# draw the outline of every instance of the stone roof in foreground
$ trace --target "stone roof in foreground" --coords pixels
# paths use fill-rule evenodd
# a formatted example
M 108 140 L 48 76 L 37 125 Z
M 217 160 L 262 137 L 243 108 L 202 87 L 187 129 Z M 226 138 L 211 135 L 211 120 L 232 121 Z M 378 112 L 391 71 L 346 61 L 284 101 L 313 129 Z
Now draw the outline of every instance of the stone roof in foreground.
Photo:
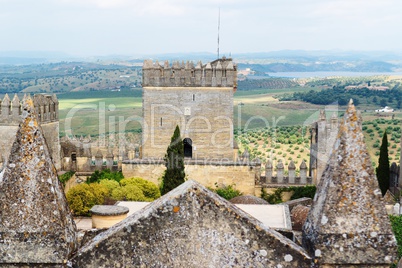
M 72 260 L 72 267 L 240 267 L 310 267 L 311 259 L 302 248 L 280 234 L 267 227 L 249 215 L 194 181 L 188 181 L 183 184 L 141 210 L 97 236 L 89 243 L 79 250 Z
M 0 247 L 0 263 L 31 264 L 41 265 L 46 264 L 64 264 L 76 247 L 76 227 L 69 209 L 46 143 L 40 126 L 39 126 L 32 99 L 28 97 L 23 100 L 22 115 L 22 120 L 13 143 L 10 155 L 0 178 L 0 236 L 1 240 Z
M 338 265 L 363 265 L 368 264 L 389 265 L 396 256 L 396 243 L 385 208 L 377 181 L 365 143 L 361 127 L 362 119 L 351 101 L 340 125 L 339 133 L 331 156 L 318 187 L 314 202 L 304 226 L 303 241 L 304 246 L 319 264 Z

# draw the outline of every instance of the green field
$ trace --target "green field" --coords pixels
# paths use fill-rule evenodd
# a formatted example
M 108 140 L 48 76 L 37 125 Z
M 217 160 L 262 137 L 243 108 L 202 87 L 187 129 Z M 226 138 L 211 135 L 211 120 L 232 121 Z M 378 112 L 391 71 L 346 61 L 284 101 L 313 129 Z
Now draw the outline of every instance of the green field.
M 102 134 L 117 132 L 140 132 L 141 128 L 141 123 L 132 120 L 141 120 L 142 112 L 142 98 L 138 97 L 140 91 L 118 92 L 98 92 L 83 92 L 58 95 L 59 101 L 60 135 L 63 136 L 70 133 L 77 136 L 83 135 L 84 136 L 88 135 L 95 136 Z M 131 120 L 128 123 L 124 120 Z M 71 128 L 71 132 L 67 131 Z
M 105 91 L 77 92 L 71 92 L 58 95 L 59 101 L 60 132 L 63 137 L 66 133 L 66 127 L 71 123 L 72 134 L 77 136 L 84 135 L 98 136 L 100 130 L 105 129 L 106 133 L 110 132 L 109 127 L 111 121 L 111 132 L 117 131 L 121 128 L 118 123 L 121 118 L 126 119 L 133 116 L 142 117 L 142 105 L 141 90 L 132 90 L 130 91 L 115 92 Z M 234 128 L 250 128 L 267 127 L 289 125 L 302 125 L 311 122 L 311 117 L 315 118 L 319 107 L 315 105 L 304 104 L 297 102 L 289 103 L 280 103 L 274 96 L 282 92 L 293 92 L 303 90 L 299 88 L 294 89 L 270 90 L 262 90 L 242 92 L 236 92 L 234 99 Z M 126 125 L 125 131 L 138 131 L 142 126 L 137 122 L 132 122 Z
M 308 128 L 318 117 L 320 109 L 326 109 L 328 120 L 335 111 L 340 117 L 346 107 L 323 106 L 294 101 L 279 102 L 274 96 L 282 93 L 308 89 L 294 88 L 296 89 L 272 90 L 262 90 L 242 92 L 236 92 L 234 99 L 234 128 L 241 153 L 247 147 L 253 157 L 270 158 L 274 160 L 282 159 L 286 165 L 291 158 L 300 165 L 302 159 L 309 160 L 309 145 Z M 78 136 L 83 135 L 97 136 L 101 133 L 126 132 L 141 132 L 142 105 L 141 90 L 121 92 L 104 92 L 100 91 L 71 93 L 59 95 L 60 130 L 61 136 L 66 135 L 66 129 L 71 124 L 71 134 Z M 398 137 L 398 128 L 402 115 L 399 111 L 394 113 L 394 120 L 391 119 L 391 114 L 381 114 L 381 118 L 370 110 L 361 111 L 365 122 L 364 133 L 372 161 L 377 162 L 379 147 L 375 144 L 382 137 L 382 133 L 388 128 L 390 132 L 390 156 L 392 161 L 399 161 L 400 153 L 400 129 Z M 277 129 L 274 136 L 272 130 Z M 129 123 L 123 121 L 129 119 Z M 124 123 L 119 123 L 120 119 Z
M 340 114 L 346 109 L 346 106 L 329 106 L 317 105 L 296 101 L 279 101 L 276 97 L 281 94 L 307 90 L 311 88 L 300 88 L 245 91 L 237 91 L 234 96 L 234 120 L 233 124 L 235 129 L 249 129 L 265 127 L 286 126 L 300 125 L 304 126 L 309 125 L 317 119 L 320 109 L 326 109 L 328 119 L 334 111 Z M 73 115 L 71 120 L 73 131 L 76 135 L 97 135 L 100 124 L 108 129 L 109 123 L 109 119 L 115 120 L 115 131 L 117 128 L 117 123 L 122 115 L 125 119 L 132 116 L 141 116 L 142 99 L 141 98 L 142 94 L 141 90 L 132 90 L 128 91 L 117 92 L 103 91 L 79 92 L 72 92 L 58 95 L 60 103 L 59 107 L 60 111 L 61 130 L 62 136 L 65 133 L 64 126 L 65 119 L 69 116 Z M 370 110 L 368 106 L 363 108 L 368 109 L 362 111 L 364 120 L 372 120 L 379 118 L 377 114 L 373 112 L 374 107 Z M 132 131 L 138 131 L 141 126 L 137 123 L 130 123 L 125 130 Z M 396 120 L 402 118 L 402 113 L 396 111 L 394 114 Z M 100 116 L 103 117 L 102 110 L 103 109 L 106 120 L 99 121 Z M 390 115 L 385 115 L 385 118 L 391 118 Z

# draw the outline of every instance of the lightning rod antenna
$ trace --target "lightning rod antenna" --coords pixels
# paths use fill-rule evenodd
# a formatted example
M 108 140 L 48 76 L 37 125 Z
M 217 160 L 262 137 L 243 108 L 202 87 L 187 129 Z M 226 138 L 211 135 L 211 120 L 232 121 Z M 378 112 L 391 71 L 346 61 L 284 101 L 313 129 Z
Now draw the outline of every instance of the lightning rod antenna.
M 219 60 L 220 52 L 219 54 L 220 50 L 219 52 L 219 46 L 220 38 L 219 40 L 220 34 L 220 8 L 219 6 L 218 17 L 218 31 L 217 46 L 217 55 Z

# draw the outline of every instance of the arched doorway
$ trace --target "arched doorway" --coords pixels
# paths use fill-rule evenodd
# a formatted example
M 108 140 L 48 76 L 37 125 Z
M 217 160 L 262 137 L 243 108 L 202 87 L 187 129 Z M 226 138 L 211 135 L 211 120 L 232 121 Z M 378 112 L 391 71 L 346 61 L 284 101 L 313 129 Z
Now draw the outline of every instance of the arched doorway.
M 190 138 L 186 138 L 183 140 L 184 150 L 184 157 L 188 158 L 192 158 L 192 140 Z

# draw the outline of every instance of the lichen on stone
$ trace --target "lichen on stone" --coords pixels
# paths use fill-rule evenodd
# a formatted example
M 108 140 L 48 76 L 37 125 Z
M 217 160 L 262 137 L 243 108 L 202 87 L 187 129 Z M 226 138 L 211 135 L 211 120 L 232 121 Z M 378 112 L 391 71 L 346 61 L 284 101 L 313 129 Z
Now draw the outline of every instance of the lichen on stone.
M 345 113 L 332 154 L 318 186 L 315 200 L 303 228 L 303 245 L 315 259 L 317 263 L 336 265 L 366 265 L 371 264 L 388 265 L 396 257 L 396 243 L 385 208 L 385 206 L 379 193 L 379 187 L 364 140 L 361 124 L 362 120 L 351 100 Z M 371 236 L 375 231 L 376 237 Z
M 30 97 L 25 97 L 23 102 L 22 121 L 19 126 L 8 160 L 5 164 L 2 180 L 0 184 L 0 203 L 2 208 L 0 212 L 0 263 L 29 264 L 61 264 L 65 263 L 76 247 L 76 227 L 69 209 L 45 140 L 34 109 L 33 102 Z

